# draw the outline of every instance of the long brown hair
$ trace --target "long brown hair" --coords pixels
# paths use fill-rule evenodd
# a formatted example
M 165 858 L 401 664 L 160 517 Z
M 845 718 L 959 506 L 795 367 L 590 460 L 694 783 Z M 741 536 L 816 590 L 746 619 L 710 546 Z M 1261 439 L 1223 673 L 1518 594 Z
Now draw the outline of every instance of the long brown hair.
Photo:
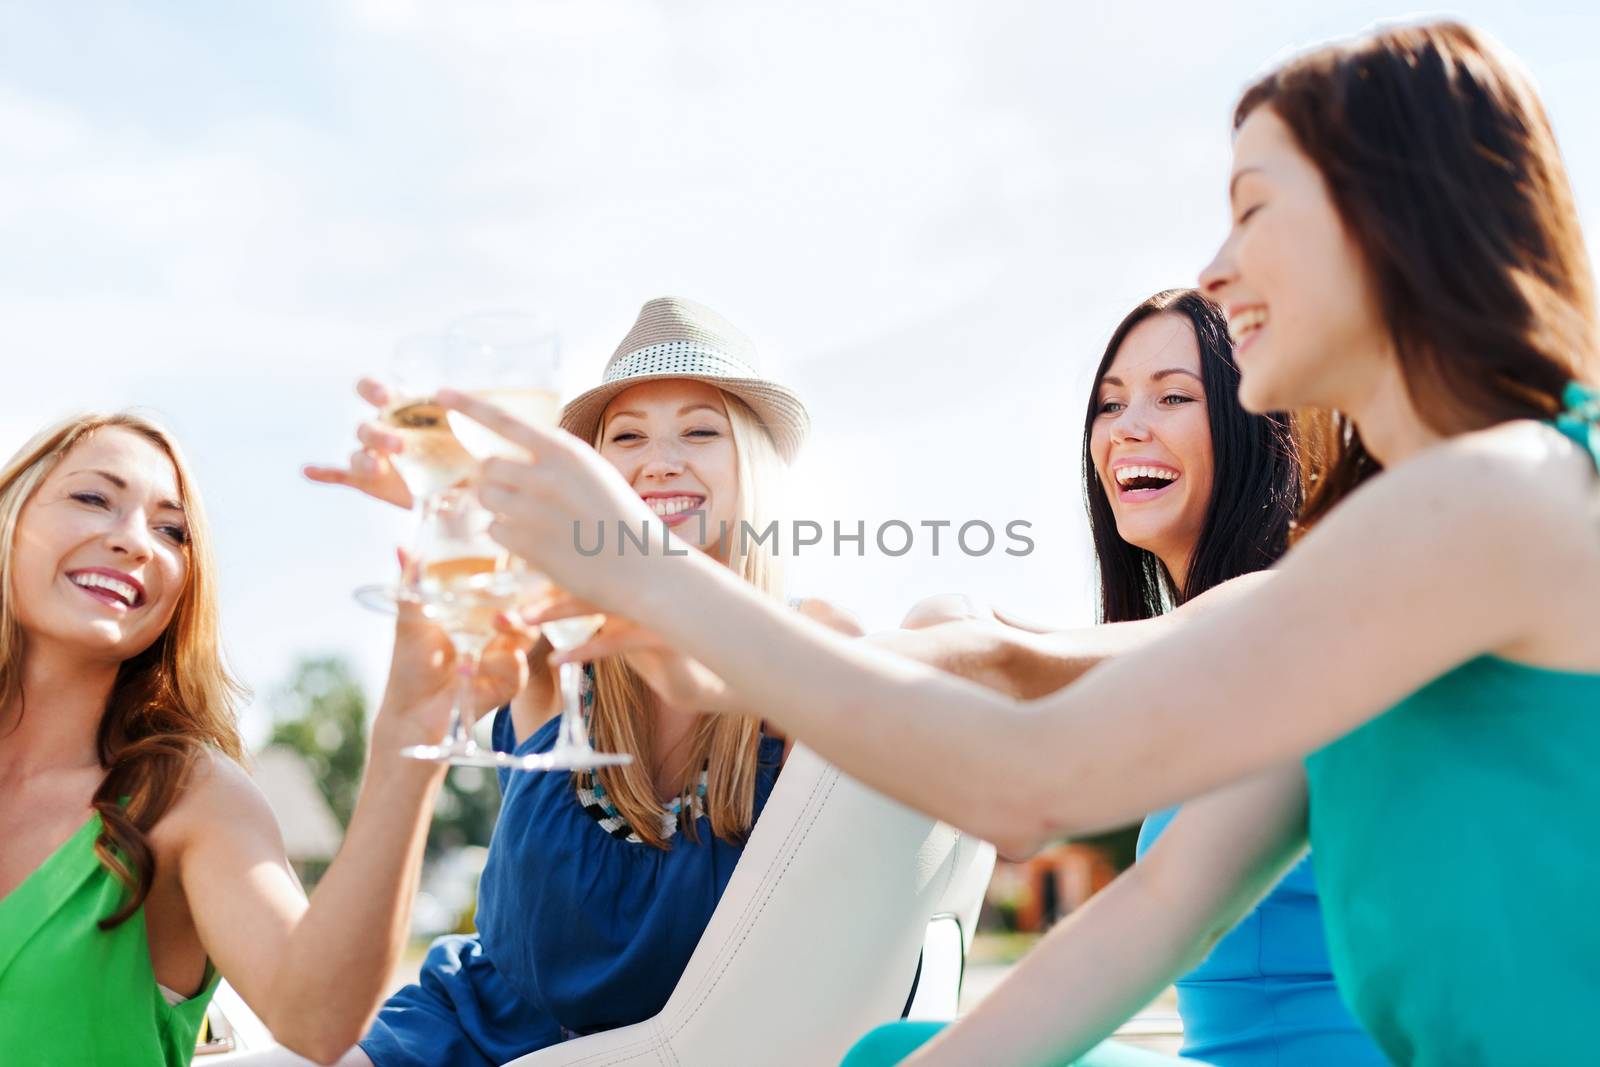
M 1246 89 L 1234 113 L 1235 130 L 1259 107 L 1267 106 L 1288 125 L 1300 148 L 1321 172 L 1342 223 L 1363 254 L 1411 401 L 1432 430 L 1449 435 L 1521 418 L 1549 418 L 1560 409 L 1563 388 L 1570 379 L 1600 380 L 1594 286 L 1572 191 L 1546 114 L 1530 79 L 1514 58 L 1480 32 L 1454 21 L 1387 28 L 1295 58 Z M 1308 454 L 1325 474 L 1310 487 L 1300 526 L 1307 527 L 1379 468 L 1348 418 L 1335 414 L 1304 421 Z
M 96 740 L 98 759 L 107 772 L 91 801 L 105 828 L 94 847 L 100 862 L 122 882 L 128 891 L 117 911 L 99 922 L 106 930 L 128 919 L 142 906 L 154 881 L 156 861 L 148 834 L 176 800 L 197 760 L 209 748 L 243 760 L 234 706 L 244 691 L 226 669 L 219 646 L 218 599 L 210 532 L 189 468 L 168 432 L 139 415 L 76 415 L 38 433 L 0 468 L 0 709 L 17 707 L 19 716 L 27 712 L 22 671 L 27 642 L 15 609 L 14 549 L 18 520 L 30 499 L 67 453 L 99 431 L 112 427 L 137 434 L 159 447 L 173 463 L 187 527 L 187 576 L 168 624 L 155 642 L 120 665 L 99 724 Z
M 662 825 L 663 810 L 652 780 L 651 693 L 642 680 L 619 659 L 610 658 L 595 663 L 595 698 L 591 721 L 596 745 L 604 750 L 633 753 L 633 763 L 594 771 L 611 802 L 641 840 L 659 849 L 671 847 Z M 747 715 L 702 716 L 691 738 L 688 765 L 695 770 L 680 794 L 682 813 L 678 824 L 691 841 L 697 835 L 692 802 L 701 766 L 706 769 L 707 789 L 704 806 L 714 836 L 736 843 L 744 839 L 754 821 L 754 801 L 761 736 L 761 720 Z M 783 465 L 770 437 L 756 415 L 740 399 L 723 392 L 736 455 L 738 486 L 738 517 L 753 530 L 764 530 L 773 518 L 774 488 L 783 475 Z M 758 541 L 753 548 L 733 554 L 733 566 L 745 580 L 770 597 L 783 597 L 781 560 Z M 593 444 L 598 448 L 603 438 L 603 421 Z M 578 772 L 580 782 L 588 780 L 591 772 Z

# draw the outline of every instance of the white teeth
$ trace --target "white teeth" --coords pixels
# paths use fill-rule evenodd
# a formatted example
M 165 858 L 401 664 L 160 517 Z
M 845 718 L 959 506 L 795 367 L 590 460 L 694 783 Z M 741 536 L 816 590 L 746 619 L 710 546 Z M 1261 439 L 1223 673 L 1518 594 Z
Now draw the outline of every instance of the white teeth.
M 81 587 L 103 589 L 116 595 L 131 607 L 137 599 L 137 590 L 128 583 L 97 573 L 86 573 L 71 576 L 70 580 Z
M 1244 310 L 1229 318 L 1228 326 L 1231 338 L 1235 345 L 1241 344 L 1245 338 L 1265 325 L 1267 320 L 1267 313 L 1264 308 L 1255 307 Z
M 1145 466 L 1127 466 L 1114 471 L 1114 475 L 1119 484 L 1125 485 L 1132 480 L 1140 478 L 1152 478 L 1164 480 L 1170 482 L 1176 480 L 1179 472 L 1165 468 Z
M 662 517 L 674 515 L 699 506 L 699 502 L 697 498 L 685 496 L 684 497 L 652 498 L 647 502 L 655 514 Z

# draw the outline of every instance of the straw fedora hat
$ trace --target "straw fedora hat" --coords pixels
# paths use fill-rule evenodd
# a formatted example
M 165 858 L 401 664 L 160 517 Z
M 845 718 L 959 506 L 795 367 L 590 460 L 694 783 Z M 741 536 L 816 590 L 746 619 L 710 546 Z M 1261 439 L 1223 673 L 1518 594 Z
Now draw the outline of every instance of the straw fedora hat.
M 687 379 L 707 382 L 745 402 L 766 429 L 783 461 L 792 463 L 809 429 L 809 417 L 799 397 L 791 390 L 762 376 L 754 344 L 721 316 L 705 306 L 681 298 L 665 297 L 650 300 L 643 306 L 635 323 L 606 365 L 602 385 L 579 394 L 564 407 L 559 425 L 588 442 L 594 442 L 604 408 L 617 394 L 641 382 L 664 379 Z

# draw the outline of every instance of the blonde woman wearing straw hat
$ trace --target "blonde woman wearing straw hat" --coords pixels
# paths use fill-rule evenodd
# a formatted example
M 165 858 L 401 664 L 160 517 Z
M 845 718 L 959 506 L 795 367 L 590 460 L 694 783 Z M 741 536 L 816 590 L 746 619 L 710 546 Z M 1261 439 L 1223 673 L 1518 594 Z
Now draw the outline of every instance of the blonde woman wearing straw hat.
M 787 745 L 754 715 L 711 716 L 660 699 L 646 681 L 669 656 L 643 651 L 593 664 L 583 696 L 596 746 L 637 756 L 629 766 L 576 775 L 501 772 L 503 803 L 480 887 L 477 936 L 441 939 L 428 954 L 419 982 L 394 995 L 346 1065 L 500 1064 L 568 1037 L 642 1021 L 662 1008 L 706 925 L 777 776 Z M 774 489 L 807 434 L 808 416 L 796 394 L 761 375 L 754 345 L 714 311 L 684 299 L 650 300 L 606 367 L 603 382 L 565 407 L 561 426 L 595 447 L 660 521 L 770 598 L 783 598 L 779 560 L 761 544 L 739 553 L 721 529 L 764 528 L 772 516 Z M 519 753 L 545 751 L 555 740 L 553 687 L 544 671 L 494 719 L 494 747 Z M 347 484 L 399 505 L 409 501 L 387 458 L 401 443 L 369 424 L 349 468 L 308 468 L 313 480 Z M 820 601 L 804 601 L 799 610 L 845 631 L 860 632 L 846 614 Z M 378 405 L 386 399 L 381 386 L 366 381 L 362 394 Z M 570 603 L 555 601 L 543 614 L 570 612 Z

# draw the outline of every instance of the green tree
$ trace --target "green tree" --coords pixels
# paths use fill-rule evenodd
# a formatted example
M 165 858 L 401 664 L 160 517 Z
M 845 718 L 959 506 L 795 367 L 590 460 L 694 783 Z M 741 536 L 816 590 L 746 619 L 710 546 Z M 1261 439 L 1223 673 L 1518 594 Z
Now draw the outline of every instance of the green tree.
M 367 701 L 347 661 L 337 656 L 302 657 L 296 664 L 288 681 L 275 688 L 268 699 L 275 723 L 269 743 L 285 745 L 301 755 L 342 827 L 348 827 L 367 758 Z M 472 768 L 457 768 L 447 776 L 429 833 L 428 854 L 457 846 L 488 844 L 501 799 L 494 775 Z

